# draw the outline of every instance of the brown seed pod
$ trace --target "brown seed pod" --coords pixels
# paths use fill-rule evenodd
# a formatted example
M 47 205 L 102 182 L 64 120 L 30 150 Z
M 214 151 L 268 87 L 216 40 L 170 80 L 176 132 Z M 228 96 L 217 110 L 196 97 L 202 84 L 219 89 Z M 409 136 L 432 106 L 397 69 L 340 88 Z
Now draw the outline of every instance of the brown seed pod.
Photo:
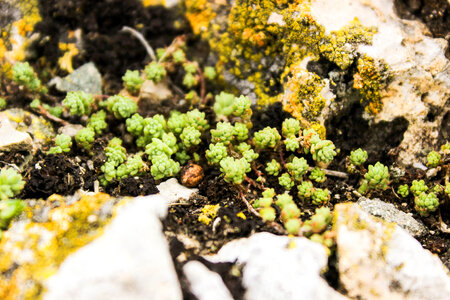
M 204 176 L 203 168 L 200 166 L 196 164 L 192 163 L 189 163 L 181 169 L 181 182 L 184 186 L 189 187 L 195 187 L 200 183 Z

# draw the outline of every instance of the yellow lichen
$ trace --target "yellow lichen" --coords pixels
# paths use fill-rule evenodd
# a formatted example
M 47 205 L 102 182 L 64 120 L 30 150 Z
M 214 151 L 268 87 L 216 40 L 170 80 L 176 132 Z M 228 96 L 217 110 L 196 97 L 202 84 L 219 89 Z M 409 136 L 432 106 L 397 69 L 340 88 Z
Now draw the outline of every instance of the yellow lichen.
M 244 220 L 246 220 L 246 216 L 245 215 L 242 211 L 238 213 L 237 216 L 238 217 Z
M 142 3 L 144 7 L 154 6 L 159 5 L 163 5 L 163 7 L 166 3 L 166 1 L 164 0 L 142 0 Z
M 55 273 L 58 267 L 69 254 L 90 242 L 101 234 L 103 226 L 108 223 L 109 219 L 98 217 L 100 210 L 104 203 L 111 200 L 110 195 L 99 193 L 94 195 L 86 195 L 71 205 L 67 205 L 61 201 L 60 206 L 50 210 L 47 222 L 39 223 L 28 221 L 22 221 L 16 224 L 14 228 L 5 232 L 0 243 L 1 254 L 0 259 L 0 299 L 37 299 L 41 294 L 43 289 L 42 282 Z M 28 207 L 25 212 L 31 212 Z M 51 199 L 58 198 L 54 195 Z
M 205 205 L 202 209 L 202 213 L 199 215 L 198 220 L 200 222 L 206 224 L 204 225 L 209 225 L 213 219 L 217 216 L 218 210 L 220 209 L 220 205 L 218 204 L 216 205 Z
M 58 63 L 61 69 L 66 71 L 69 73 L 73 73 L 72 58 L 75 56 L 79 54 L 79 52 L 74 43 L 59 43 L 59 48 L 64 52 L 63 56 L 59 58 Z

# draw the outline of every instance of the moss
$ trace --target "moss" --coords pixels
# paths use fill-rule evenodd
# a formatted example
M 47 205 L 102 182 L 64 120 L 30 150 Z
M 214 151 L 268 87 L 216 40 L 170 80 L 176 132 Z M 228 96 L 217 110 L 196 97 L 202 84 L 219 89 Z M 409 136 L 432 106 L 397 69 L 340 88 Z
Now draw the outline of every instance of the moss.
M 16 223 L 15 227 L 5 232 L 0 243 L 1 254 L 0 259 L 0 299 L 34 299 L 39 298 L 43 290 L 43 281 L 55 273 L 62 262 L 70 253 L 92 241 L 102 233 L 102 229 L 111 219 L 100 217 L 100 210 L 104 203 L 112 200 L 108 194 L 99 193 L 94 195 L 82 196 L 80 200 L 70 205 L 66 205 L 60 196 L 56 195 L 49 197 L 49 203 L 59 202 L 61 206 L 51 209 L 48 215 L 48 221 L 40 223 L 27 220 Z M 27 207 L 23 215 L 29 218 L 33 216 L 33 212 L 50 205 L 41 200 L 33 208 Z

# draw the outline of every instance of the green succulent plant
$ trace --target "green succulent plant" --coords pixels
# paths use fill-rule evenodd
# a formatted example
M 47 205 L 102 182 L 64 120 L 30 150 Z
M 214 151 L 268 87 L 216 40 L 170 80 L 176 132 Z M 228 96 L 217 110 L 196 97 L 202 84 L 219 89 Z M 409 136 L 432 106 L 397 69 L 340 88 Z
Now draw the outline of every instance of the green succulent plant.
M 114 115 L 115 118 L 120 119 L 128 118 L 132 115 L 137 112 L 138 107 L 135 101 L 128 97 L 119 95 L 115 95 L 108 98 L 103 105 L 106 106 L 107 110 Z
M 335 146 L 331 141 L 327 140 L 320 140 L 320 141 L 311 145 L 310 151 L 314 160 L 318 162 L 322 162 L 327 164 L 331 162 L 336 154 L 337 154 L 335 150 Z
M 184 128 L 180 136 L 180 138 L 185 147 L 188 148 L 200 144 L 201 140 L 201 132 L 195 128 L 190 126 Z
M 151 160 L 155 157 L 163 155 L 165 155 L 169 157 L 174 153 L 170 147 L 168 145 L 158 138 L 152 138 L 152 142 L 147 145 L 146 148 L 145 152 L 149 157 L 150 161 Z
M 126 119 L 126 127 L 128 132 L 135 136 L 141 136 L 142 134 L 143 129 L 144 125 L 144 118 L 138 114 L 136 113 L 130 117 Z
M 79 130 L 75 136 L 75 140 L 77 144 L 78 145 L 83 148 L 87 150 L 90 150 L 95 139 L 95 132 L 92 128 L 88 127 Z
M 91 111 L 91 108 L 94 101 L 93 97 L 89 94 L 82 91 L 78 91 L 74 92 L 68 92 L 65 98 L 62 102 L 63 106 L 69 111 L 71 115 L 89 115 Z
M 267 163 L 265 170 L 268 174 L 274 176 L 278 176 L 279 173 L 281 169 L 281 165 L 274 159 L 271 160 L 271 161 Z
M 435 151 L 431 151 L 427 156 L 427 166 L 431 167 L 429 168 L 434 168 L 439 166 L 442 162 L 442 158 L 440 154 L 439 153 Z
M 397 193 L 404 198 L 406 198 L 409 194 L 409 188 L 407 184 L 403 184 L 398 187 Z
M 292 118 L 287 118 L 289 119 L 285 119 L 282 124 L 282 134 L 287 138 L 295 138 L 299 133 L 301 128 L 300 126 L 300 122 L 296 119 Z
M 411 186 L 410 190 L 413 194 L 416 197 L 423 193 L 424 192 L 428 191 L 428 188 L 424 181 L 425 180 L 413 180 Z
M 13 197 L 19 193 L 24 187 L 25 183 L 22 179 L 22 177 L 17 171 L 12 168 L 2 168 L 0 172 L 0 200 L 6 200 Z
M 178 174 L 180 170 L 180 166 L 179 163 L 170 158 L 166 155 L 160 155 L 162 156 L 157 156 L 152 159 L 152 165 L 150 171 L 155 180 L 159 180 L 165 178 L 172 177 Z
M 215 96 L 215 102 L 213 108 L 217 116 L 226 116 L 224 117 L 231 115 L 234 111 L 234 104 L 235 96 L 232 94 L 224 92 L 219 93 L 221 94 Z
M 36 75 L 33 69 L 29 64 L 28 62 L 23 62 L 25 63 L 16 63 L 12 68 L 13 77 L 12 78 L 14 82 L 20 85 L 22 85 L 26 87 L 33 92 L 38 92 L 41 87 L 41 83 L 39 79 Z
M 359 166 L 365 163 L 368 157 L 367 151 L 365 151 L 360 148 L 356 149 L 358 150 L 351 151 L 350 158 L 349 158 L 351 163 L 356 166 Z
M 314 191 L 311 198 L 312 198 L 312 203 L 316 205 L 322 205 L 326 204 L 329 200 L 330 199 L 330 195 L 328 189 L 322 189 L 318 188 L 314 190 Z
M 205 67 L 203 72 L 205 77 L 206 78 L 210 80 L 214 80 L 216 78 L 217 74 L 215 68 L 210 66 L 206 66 L 208 67 Z
M 294 185 L 294 182 L 291 177 L 288 173 L 283 173 L 278 179 L 279 184 L 287 190 L 289 191 Z
M 252 114 L 251 105 L 251 100 L 247 97 L 242 95 L 239 97 L 235 97 L 233 103 L 233 115 L 240 117 L 244 119 L 248 119 L 250 118 Z
M 211 141 L 214 143 L 222 143 L 226 145 L 230 144 L 233 139 L 234 135 L 234 129 L 235 129 L 231 123 L 227 122 L 221 122 L 217 123 L 216 128 L 211 130 Z
M 182 132 L 186 125 L 186 115 L 181 113 L 177 111 L 172 111 L 168 120 L 167 123 L 168 128 L 175 134 L 178 135 Z
M 228 156 L 227 147 L 220 143 L 212 144 L 212 142 L 209 146 L 209 150 L 206 150 L 206 151 L 205 155 L 209 163 L 215 165 L 219 164 L 221 160 Z
M 233 131 L 233 135 L 237 141 L 244 141 L 248 139 L 248 129 L 246 125 L 242 123 L 238 122 L 237 121 L 234 125 Z
M 183 79 L 183 85 L 187 87 L 187 88 L 191 88 L 197 85 L 198 83 L 198 81 L 196 77 L 191 73 L 186 73 Z
M 312 169 L 309 177 L 310 179 L 315 181 L 319 183 L 325 182 L 326 178 L 326 175 L 325 170 L 324 170 L 320 168 L 316 167 Z
M 201 132 L 208 130 L 210 126 L 209 126 L 208 122 L 205 117 L 205 112 L 201 112 L 197 109 L 193 109 L 195 110 L 191 110 L 186 113 L 186 122 L 187 126 L 190 126 L 195 128 Z
M 156 83 L 160 82 L 166 75 L 166 71 L 163 65 L 157 62 L 152 62 L 146 66 L 145 69 L 145 74 L 147 79 L 152 81 Z
M 229 183 L 240 184 L 245 179 L 246 173 L 250 171 L 250 165 L 245 158 L 236 159 L 232 157 L 226 157 L 220 161 L 220 170 L 224 176 L 224 180 Z
M 65 153 L 70 151 L 72 144 L 72 140 L 70 136 L 64 134 L 60 134 L 55 137 L 55 146 L 50 148 L 48 154 L 59 154 L 65 152 Z
M 436 211 L 439 205 L 439 201 L 435 193 L 428 193 L 422 192 L 420 195 L 415 197 L 415 202 L 414 200 L 416 212 L 417 210 L 421 216 L 427 216 L 432 212 Z
M 183 63 L 186 59 L 186 57 L 184 51 L 181 49 L 177 49 L 172 53 L 172 57 L 174 61 L 174 62 L 179 63 Z
M 124 85 L 124 86 L 127 90 L 129 92 L 133 94 L 138 93 L 141 88 L 144 81 L 144 80 L 141 76 L 139 71 L 137 70 L 132 71 L 128 69 L 122 78 Z
M 4 110 L 6 108 L 7 104 L 6 100 L 2 97 L 0 97 L 0 110 Z
M 310 233 L 320 233 L 324 232 L 331 223 L 333 217 L 332 216 L 330 209 L 327 207 L 319 207 L 321 208 L 316 208 L 315 213 L 309 220 L 305 221 L 303 228 L 304 231 Z
M 100 134 L 106 129 L 108 125 L 106 122 L 106 113 L 104 110 L 100 110 L 96 113 L 92 114 L 87 124 L 87 127 L 92 128 L 96 134 Z
M 4 200 L 0 201 L 0 230 L 6 230 L 8 227 L 12 219 L 20 214 L 25 206 L 24 202 L 22 200 L 12 199 L 7 199 L 9 200 Z M 0 235 L 0 240 L 1 238 L 1 233 Z
M 299 198 L 303 199 L 307 199 L 311 197 L 314 191 L 314 187 L 312 182 L 310 181 L 304 181 L 299 185 L 297 186 L 298 194 Z
M 296 181 L 301 181 L 304 175 L 307 173 L 309 166 L 307 162 L 303 157 L 299 158 L 295 156 L 291 162 L 286 164 L 286 167 L 289 173 L 294 179 Z
M 267 127 L 263 129 L 254 133 L 254 142 L 257 147 L 262 149 L 269 148 L 273 148 L 277 147 L 278 144 L 281 138 L 281 137 L 276 128 Z
M 361 185 L 358 190 L 361 194 L 365 194 L 368 190 L 373 189 L 385 190 L 388 186 L 389 180 L 389 175 L 388 168 L 379 162 L 374 165 L 369 165 L 368 171 L 364 176 L 365 179 L 363 180 Z

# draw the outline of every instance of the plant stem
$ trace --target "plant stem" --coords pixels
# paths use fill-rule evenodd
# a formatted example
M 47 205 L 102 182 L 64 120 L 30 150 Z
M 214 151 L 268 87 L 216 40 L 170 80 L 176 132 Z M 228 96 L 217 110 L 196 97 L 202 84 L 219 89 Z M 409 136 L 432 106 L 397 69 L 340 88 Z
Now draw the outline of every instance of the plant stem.
M 155 53 L 153 49 L 150 45 L 146 40 L 143 35 L 134 29 L 132 28 L 127 26 L 123 26 L 121 31 L 128 32 L 138 39 L 145 48 L 152 61 L 157 61 Z

